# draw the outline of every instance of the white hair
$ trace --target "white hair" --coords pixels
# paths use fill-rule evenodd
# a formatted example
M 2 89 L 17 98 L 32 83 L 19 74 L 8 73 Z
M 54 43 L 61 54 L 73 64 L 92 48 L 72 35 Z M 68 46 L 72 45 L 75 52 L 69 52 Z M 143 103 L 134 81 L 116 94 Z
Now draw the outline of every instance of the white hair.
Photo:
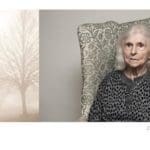
M 146 25 L 140 24 L 135 24 L 131 26 L 128 31 L 125 32 L 121 34 L 119 38 L 118 37 L 117 48 L 116 54 L 115 69 L 118 70 L 124 70 L 126 67 L 126 65 L 124 61 L 123 52 L 123 45 L 126 39 L 132 35 L 136 33 L 140 33 L 146 37 L 147 41 L 147 43 L 150 49 L 150 30 Z M 147 64 L 148 70 L 150 70 L 150 61 L 148 61 Z

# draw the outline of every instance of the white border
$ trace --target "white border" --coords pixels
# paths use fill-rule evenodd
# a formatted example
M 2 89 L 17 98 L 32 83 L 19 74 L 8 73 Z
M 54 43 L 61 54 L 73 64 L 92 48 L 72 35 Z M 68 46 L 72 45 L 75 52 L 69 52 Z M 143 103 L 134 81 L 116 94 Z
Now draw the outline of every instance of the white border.
M 150 9 L 150 1 L 146 0 L 139 1 L 137 0 L 123 0 L 125 1 L 119 0 L 73 0 L 75 1 L 71 0 L 3 0 L 3 1 L 1 0 L 0 7 L 0 9 Z
M 110 149 L 119 150 L 148 150 L 150 147 L 149 141 L 150 137 L 150 123 L 138 123 L 140 124 L 134 123 L 1 123 L 0 128 L 0 139 L 1 143 L 0 148 L 4 150 L 62 150 L 76 150 L 80 149 L 85 150 L 95 150 L 99 149 L 110 150 Z

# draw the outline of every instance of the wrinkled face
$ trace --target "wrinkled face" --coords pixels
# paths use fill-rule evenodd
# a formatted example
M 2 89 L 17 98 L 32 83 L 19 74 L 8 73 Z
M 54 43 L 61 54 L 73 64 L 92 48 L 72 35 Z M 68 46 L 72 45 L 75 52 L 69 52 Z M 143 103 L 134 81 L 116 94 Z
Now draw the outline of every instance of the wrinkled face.
M 136 33 L 131 35 L 124 41 L 123 46 L 123 48 L 124 60 L 127 66 L 133 68 L 144 67 L 146 64 L 149 58 L 150 54 L 150 46 L 149 46 L 146 38 L 140 33 Z

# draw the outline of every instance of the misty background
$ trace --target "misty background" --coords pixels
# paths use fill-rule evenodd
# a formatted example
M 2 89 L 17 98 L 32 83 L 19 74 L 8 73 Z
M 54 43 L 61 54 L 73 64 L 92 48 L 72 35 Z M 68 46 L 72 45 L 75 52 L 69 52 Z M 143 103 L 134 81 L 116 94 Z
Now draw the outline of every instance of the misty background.
M 13 10 L 14 11 L 0 11 L 0 121 L 35 121 L 38 119 L 39 107 L 39 16 L 38 11 L 34 11 L 24 10 L 17 11 Z

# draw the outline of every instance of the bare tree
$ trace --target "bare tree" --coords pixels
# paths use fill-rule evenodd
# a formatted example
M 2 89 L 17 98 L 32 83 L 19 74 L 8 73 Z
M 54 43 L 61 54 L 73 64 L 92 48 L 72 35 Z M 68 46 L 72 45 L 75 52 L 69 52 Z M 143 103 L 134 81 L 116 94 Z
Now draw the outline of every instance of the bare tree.
M 16 16 L 13 20 L 13 22 L 10 28 L 0 36 L 0 85 L 4 87 L 6 87 L 10 86 L 15 88 L 19 90 L 22 101 L 22 109 L 23 115 L 27 115 L 26 94 L 27 89 L 31 86 L 37 86 L 38 88 L 39 82 L 39 35 L 38 26 L 39 28 L 38 17 L 38 11 L 28 11 L 22 10 L 17 12 L 16 11 L 15 17 Z

